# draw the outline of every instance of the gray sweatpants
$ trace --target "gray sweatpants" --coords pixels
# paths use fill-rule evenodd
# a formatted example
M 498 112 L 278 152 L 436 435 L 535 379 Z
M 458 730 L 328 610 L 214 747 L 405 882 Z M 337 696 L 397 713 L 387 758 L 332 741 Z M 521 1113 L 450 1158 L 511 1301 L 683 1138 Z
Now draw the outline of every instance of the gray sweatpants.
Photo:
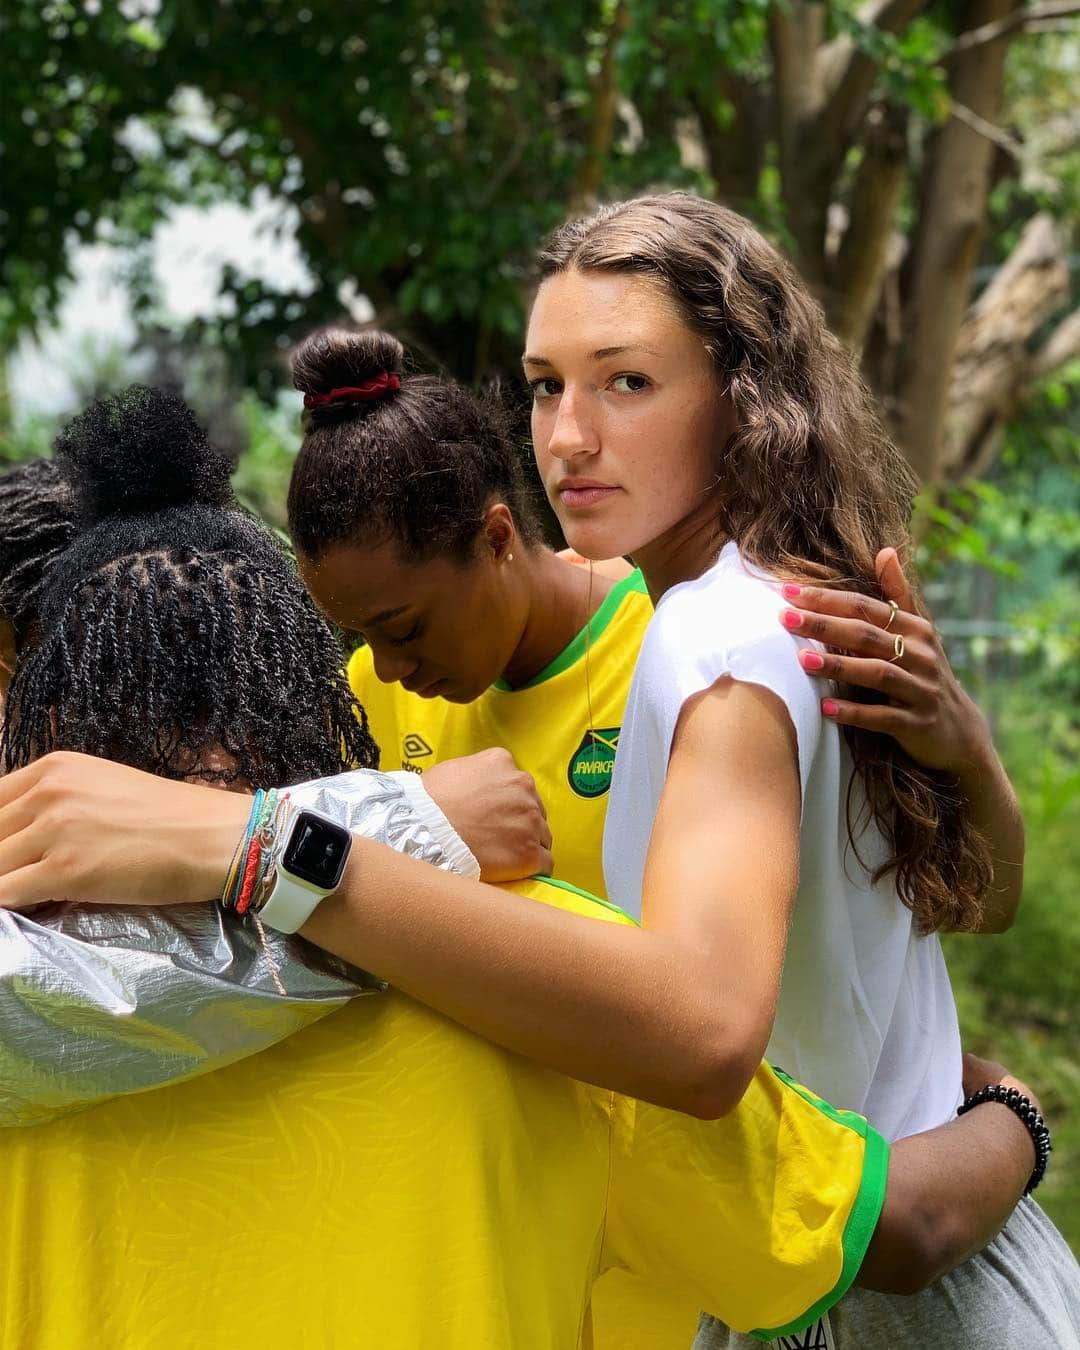
M 1080 1267 L 1059 1232 L 1033 1199 L 1023 1199 L 1001 1232 L 985 1250 L 918 1295 L 903 1298 L 854 1288 L 824 1319 L 803 1333 L 766 1343 L 785 1350 L 1080 1350 Z M 732 1331 L 706 1314 L 702 1316 L 693 1350 L 760 1350 L 762 1342 Z

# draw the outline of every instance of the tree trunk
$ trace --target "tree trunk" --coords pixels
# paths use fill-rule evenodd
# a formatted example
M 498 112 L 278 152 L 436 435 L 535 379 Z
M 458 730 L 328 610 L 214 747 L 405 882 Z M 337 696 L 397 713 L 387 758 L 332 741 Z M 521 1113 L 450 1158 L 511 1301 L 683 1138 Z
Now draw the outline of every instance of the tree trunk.
M 875 110 L 865 140 L 864 154 L 852 190 L 848 224 L 830 269 L 827 307 L 830 323 L 837 335 L 855 349 L 862 348 L 878 302 L 888 263 L 895 218 L 906 178 L 906 110 L 892 103 Z
M 594 83 L 593 100 L 584 157 L 579 168 L 570 206 L 571 215 L 583 214 L 595 205 L 614 137 L 618 100 L 618 71 L 616 57 L 617 46 L 629 27 L 630 13 L 626 0 L 618 0 L 606 32 L 601 64 Z
M 920 218 L 905 277 L 904 324 L 895 407 L 895 432 L 916 471 L 925 482 L 940 478 L 945 424 L 955 351 L 968 303 L 971 272 L 980 243 L 995 145 L 966 121 L 952 117 L 930 143 L 922 185 Z M 1005 59 L 1010 39 L 1004 36 L 956 57 L 950 72 L 950 96 L 979 119 L 993 123 L 1000 114 Z M 958 30 L 965 31 L 1001 21 L 1011 10 L 1013 0 L 968 0 L 958 8 Z
M 977 476 L 991 464 L 1008 424 L 1035 374 L 1028 351 L 1032 337 L 1063 304 L 1069 293 L 1069 269 L 1051 217 L 1043 212 L 1030 220 L 1010 258 L 990 282 L 970 311 L 958 340 L 943 447 L 942 473 L 950 479 Z

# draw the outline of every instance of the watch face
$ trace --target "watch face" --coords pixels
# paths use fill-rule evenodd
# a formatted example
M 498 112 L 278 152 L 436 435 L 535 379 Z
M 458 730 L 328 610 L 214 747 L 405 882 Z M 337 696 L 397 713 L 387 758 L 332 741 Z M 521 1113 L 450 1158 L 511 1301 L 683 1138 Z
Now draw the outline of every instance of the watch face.
M 351 836 L 347 830 L 310 812 L 301 810 L 297 816 L 282 861 L 282 870 L 321 890 L 332 891 L 340 883 L 351 842 Z

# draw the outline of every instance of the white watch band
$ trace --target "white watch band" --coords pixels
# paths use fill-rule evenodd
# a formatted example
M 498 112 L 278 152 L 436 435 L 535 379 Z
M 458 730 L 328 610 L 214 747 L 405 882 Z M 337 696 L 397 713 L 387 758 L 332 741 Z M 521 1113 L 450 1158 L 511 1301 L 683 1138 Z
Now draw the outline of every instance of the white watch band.
M 318 905 L 328 893 L 305 885 L 294 877 L 278 870 L 269 896 L 257 914 L 258 920 L 279 932 L 291 934 L 297 932 L 310 917 Z

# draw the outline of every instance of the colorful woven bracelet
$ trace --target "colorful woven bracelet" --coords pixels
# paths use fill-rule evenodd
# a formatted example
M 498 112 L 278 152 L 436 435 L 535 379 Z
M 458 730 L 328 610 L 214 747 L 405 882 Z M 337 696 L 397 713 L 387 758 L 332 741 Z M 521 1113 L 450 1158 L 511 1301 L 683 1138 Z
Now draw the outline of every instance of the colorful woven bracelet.
M 272 815 L 268 817 L 262 831 L 262 846 L 260 864 L 254 884 L 249 906 L 247 913 L 257 916 L 264 906 L 274 886 L 281 852 L 288 835 L 288 824 L 294 812 L 287 792 L 280 792 Z
M 222 907 L 243 914 L 247 909 L 258 877 L 264 842 L 263 833 L 267 820 L 272 818 L 278 796 L 276 789 L 258 789 L 253 798 L 246 828 L 233 860 L 221 898 Z
M 267 792 L 262 811 L 249 846 L 241 888 L 236 907 L 238 913 L 242 915 L 257 911 L 262 905 L 265 880 L 273 865 L 278 837 L 279 807 L 279 794 L 275 788 Z

